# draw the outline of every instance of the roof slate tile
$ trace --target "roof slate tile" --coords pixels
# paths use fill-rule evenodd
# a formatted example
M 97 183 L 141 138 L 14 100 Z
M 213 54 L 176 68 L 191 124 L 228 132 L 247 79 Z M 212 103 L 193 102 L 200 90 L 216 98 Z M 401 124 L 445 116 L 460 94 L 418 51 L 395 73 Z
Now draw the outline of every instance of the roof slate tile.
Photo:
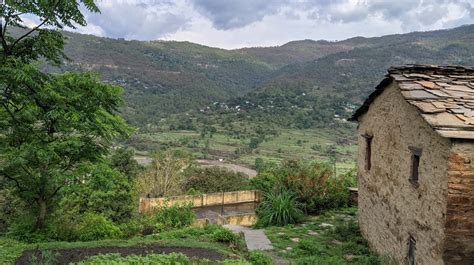
M 407 66 L 393 67 L 388 70 L 387 78 L 381 83 L 366 101 L 355 113 L 351 119 L 355 120 L 361 115 L 367 111 L 368 107 L 375 98 L 382 93 L 383 89 L 390 84 L 390 80 L 396 82 L 400 88 L 402 96 L 411 104 L 418 108 L 422 116 L 432 128 L 438 132 L 441 136 L 449 138 L 474 139 L 474 67 L 460 66 L 451 65 L 447 66 L 425 65 L 405 65 Z

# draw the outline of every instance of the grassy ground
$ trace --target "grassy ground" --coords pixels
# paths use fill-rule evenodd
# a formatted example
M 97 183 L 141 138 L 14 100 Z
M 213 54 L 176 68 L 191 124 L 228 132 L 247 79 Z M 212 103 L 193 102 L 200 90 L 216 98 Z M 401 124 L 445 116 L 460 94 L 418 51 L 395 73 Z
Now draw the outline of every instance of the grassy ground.
M 311 217 L 303 224 L 280 227 L 269 227 L 264 230 L 275 248 L 274 254 L 287 259 L 294 264 L 380 264 L 380 260 L 375 254 L 370 251 L 366 242 L 361 236 L 357 225 L 355 208 L 349 208 L 345 209 L 330 211 L 322 215 Z
M 210 227 L 208 228 L 191 228 L 177 229 L 164 232 L 158 234 L 124 240 L 107 240 L 83 242 L 50 242 L 34 244 L 26 244 L 7 238 L 0 238 L 0 264 L 13 264 L 16 259 L 21 256 L 23 251 L 37 249 L 44 251 L 57 249 L 86 248 L 111 246 L 124 247 L 136 246 L 146 244 L 155 244 L 170 247 L 178 247 L 201 248 L 211 249 L 223 254 L 226 258 L 242 260 L 246 254 L 243 238 L 238 238 L 235 242 L 229 243 L 218 243 L 213 236 L 213 231 L 219 228 Z M 117 257 L 111 256 L 112 260 Z

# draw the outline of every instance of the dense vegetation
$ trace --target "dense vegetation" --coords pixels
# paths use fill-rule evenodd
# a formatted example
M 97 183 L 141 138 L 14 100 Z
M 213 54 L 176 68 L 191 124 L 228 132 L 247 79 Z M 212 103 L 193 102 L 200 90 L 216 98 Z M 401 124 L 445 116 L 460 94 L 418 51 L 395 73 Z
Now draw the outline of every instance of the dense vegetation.
M 263 202 L 259 204 L 256 213 L 259 218 L 257 226 L 281 225 L 285 225 L 297 223 L 303 219 L 303 213 L 310 214 L 320 213 L 326 210 L 347 207 L 349 203 L 349 193 L 348 188 L 356 185 L 356 179 L 353 172 L 349 172 L 343 175 L 336 175 L 331 166 L 325 163 L 296 161 L 290 160 L 278 165 L 265 165 L 260 166 L 262 169 L 258 176 L 251 180 L 251 186 L 256 189 L 260 190 L 264 193 Z

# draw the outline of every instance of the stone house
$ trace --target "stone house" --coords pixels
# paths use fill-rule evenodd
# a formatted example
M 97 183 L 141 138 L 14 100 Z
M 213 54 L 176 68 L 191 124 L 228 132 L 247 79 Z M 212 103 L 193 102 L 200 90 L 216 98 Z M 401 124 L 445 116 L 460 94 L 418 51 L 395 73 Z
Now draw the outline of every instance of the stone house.
M 429 265 L 444 264 L 474 264 L 474 67 L 421 65 L 408 65 L 389 69 L 386 77 L 356 112 L 351 119 L 358 122 L 358 188 L 359 220 L 361 231 L 373 249 L 382 255 L 388 256 L 401 264 L 425 264 Z

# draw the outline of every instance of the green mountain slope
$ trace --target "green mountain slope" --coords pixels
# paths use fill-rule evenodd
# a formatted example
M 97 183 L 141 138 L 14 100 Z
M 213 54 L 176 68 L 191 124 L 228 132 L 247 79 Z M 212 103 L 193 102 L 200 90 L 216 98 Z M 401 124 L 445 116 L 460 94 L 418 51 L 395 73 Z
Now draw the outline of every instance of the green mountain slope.
M 100 72 L 106 81 L 124 86 L 126 105 L 122 111 L 129 122 L 140 127 L 157 122 L 172 115 L 205 108 L 214 102 L 228 103 L 235 106 L 247 101 L 255 101 L 254 107 L 244 110 L 251 121 L 269 119 L 295 121 L 297 116 L 286 117 L 286 114 L 296 113 L 298 117 L 307 115 L 313 117 L 315 122 L 305 122 L 304 127 L 325 123 L 347 106 L 360 103 L 382 77 L 389 66 L 410 63 L 457 64 L 474 65 L 474 25 L 447 30 L 392 35 L 374 38 L 358 37 L 336 42 L 304 40 L 291 42 L 278 47 L 248 48 L 233 50 L 217 49 L 187 42 L 161 41 L 140 42 L 105 38 L 65 32 L 68 39 L 65 52 L 72 59 L 61 70 L 82 68 Z M 316 105 L 317 101 L 322 106 L 334 104 L 338 110 L 329 114 Z M 313 96 L 309 100 L 297 101 L 305 103 L 295 104 L 294 96 L 303 93 Z M 259 108 L 260 104 L 275 105 L 271 102 L 280 102 L 279 111 Z M 299 126 L 295 122 L 278 122 L 282 126 Z M 294 106 L 298 110 L 284 112 L 287 106 Z M 309 113 L 310 109 L 319 111 Z
M 225 100 L 235 96 L 243 95 L 251 90 L 270 73 L 271 67 L 265 63 L 248 56 L 242 55 L 237 52 L 207 47 L 187 42 L 172 42 L 156 41 L 144 42 L 119 40 L 72 33 L 64 33 L 68 37 L 65 53 L 72 61 L 67 63 L 61 70 L 67 70 L 80 68 L 99 72 L 106 81 L 124 86 L 126 106 L 123 111 L 126 118 L 135 125 L 139 126 L 156 121 L 172 113 L 176 113 L 195 108 L 216 100 Z
M 286 84 L 284 90 L 291 90 L 302 82 L 306 82 L 311 87 L 311 92 L 322 95 L 340 96 L 355 103 L 361 102 L 382 78 L 389 66 L 414 63 L 431 64 L 449 64 L 474 65 L 474 25 L 447 30 L 413 33 L 373 38 L 354 38 L 341 42 L 355 47 L 347 51 L 331 54 L 314 60 L 286 65 L 278 70 L 273 72 L 271 77 L 257 89 L 265 94 L 275 86 L 281 91 L 281 85 Z

